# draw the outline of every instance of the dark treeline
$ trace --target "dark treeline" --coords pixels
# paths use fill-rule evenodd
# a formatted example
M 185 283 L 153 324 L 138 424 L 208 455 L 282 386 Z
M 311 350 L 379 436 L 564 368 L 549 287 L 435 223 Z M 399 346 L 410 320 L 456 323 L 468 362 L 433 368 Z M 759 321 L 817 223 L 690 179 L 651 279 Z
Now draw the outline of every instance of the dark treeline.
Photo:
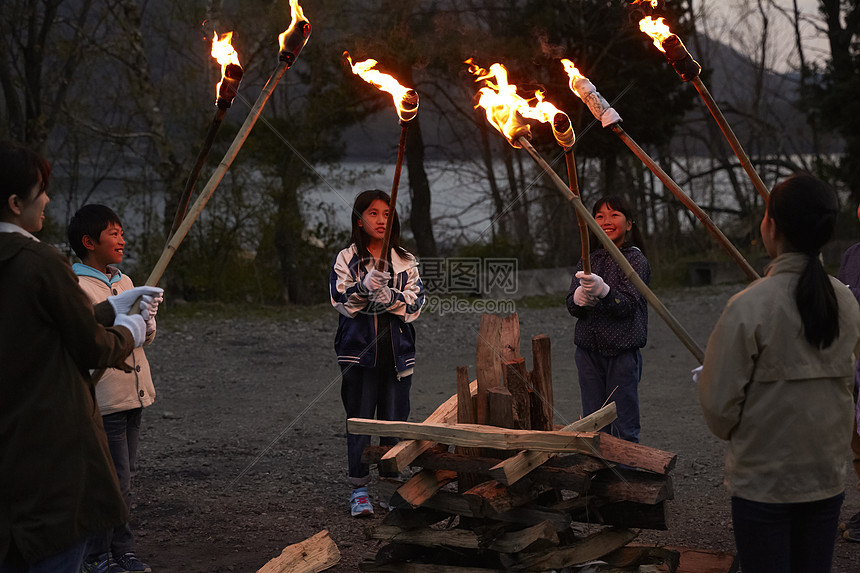
M 347 241 L 347 229 L 333 222 L 345 204 L 321 204 L 309 190 L 332 187 L 351 202 L 360 173 L 339 168 L 345 159 L 371 151 L 378 163 L 393 163 L 397 129 L 389 96 L 368 86 L 345 67 L 340 54 L 347 49 L 355 59 L 376 58 L 382 68 L 419 92 L 422 108 L 409 131 L 399 205 L 407 243 L 420 256 L 517 256 L 522 267 L 571 266 L 580 258 L 579 235 L 572 207 L 539 176 L 526 154 L 510 147 L 473 105 L 477 86 L 463 63 L 469 57 L 484 68 L 501 61 L 526 95 L 541 87 L 547 98 L 570 115 L 577 135 L 576 156 L 585 203 L 607 193 L 625 194 L 635 206 L 656 266 L 688 257 L 723 256 L 709 235 L 611 131 L 602 129 L 568 86 L 559 58 L 571 58 L 622 116 L 625 129 L 711 216 L 740 249 L 753 257 L 762 203 L 692 87 L 681 80 L 627 14 L 624 2 L 553 0 L 360 1 L 308 0 L 300 3 L 314 31 L 297 64 L 283 78 L 245 146 L 168 269 L 164 281 L 174 296 L 190 300 L 244 300 L 306 304 L 323 300 L 330 258 Z M 290 24 L 289 2 L 260 1 L 6 0 L 0 6 L 0 135 L 38 147 L 54 164 L 50 219 L 42 238 L 61 245 L 67 218 L 86 201 L 110 201 L 126 222 L 132 275 L 141 283 L 160 254 L 179 196 L 214 112 L 215 86 L 221 71 L 209 55 L 212 33 L 234 31 L 234 43 L 245 71 L 239 97 L 227 114 L 196 190 L 205 184 L 277 63 L 277 35 Z M 851 50 L 859 30 L 855 2 L 821 2 L 822 25 L 829 33 L 832 57 L 820 65 L 803 56 L 799 25 L 796 72 L 773 71 L 768 21 L 800 22 L 802 17 L 760 0 L 744 21 L 756 31 L 743 54 L 712 40 L 704 29 L 700 2 L 668 2 L 666 20 L 704 67 L 703 75 L 768 187 L 793 170 L 804 169 L 819 174 L 841 189 L 848 208 L 860 199 L 856 88 L 858 63 Z M 473 207 L 487 214 L 478 239 L 432 211 L 434 197 L 461 191 L 438 183 L 455 175 L 475 198 Z M 565 177 L 564 164 L 548 126 L 532 124 L 533 144 Z M 390 129 L 392 141 L 380 144 L 365 134 Z

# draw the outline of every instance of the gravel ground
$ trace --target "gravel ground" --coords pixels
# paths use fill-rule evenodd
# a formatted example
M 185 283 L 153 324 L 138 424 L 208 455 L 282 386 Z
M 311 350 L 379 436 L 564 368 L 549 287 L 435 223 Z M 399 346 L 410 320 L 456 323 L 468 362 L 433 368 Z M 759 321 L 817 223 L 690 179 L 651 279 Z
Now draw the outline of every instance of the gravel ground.
M 348 487 L 345 482 L 345 420 L 339 394 L 340 377 L 332 346 L 338 316 L 331 308 L 257 310 L 245 313 L 171 308 L 168 302 L 159 314 L 159 336 L 147 351 L 158 393 L 156 403 L 144 412 L 132 524 L 138 540 L 138 554 L 158 572 L 255 571 L 287 547 L 328 528 L 343 557 L 331 571 L 356 571 L 358 561 L 378 549 L 378 542 L 364 540 L 363 527 L 381 521 L 381 510 L 371 520 L 356 520 L 348 514 Z M 723 446 L 705 427 L 689 372 L 698 363 L 652 310 L 648 346 L 643 350 L 644 372 L 640 392 L 644 444 L 679 454 L 673 474 L 675 499 L 669 503 L 669 531 L 642 531 L 639 542 L 729 551 L 734 551 L 728 496 L 722 484 Z M 473 377 L 479 314 L 462 313 L 423 316 L 417 321 L 418 357 L 412 392 L 412 420 L 420 421 L 456 391 L 455 366 L 467 364 Z M 561 295 L 553 308 L 518 307 L 524 355 L 531 368 L 530 338 L 545 333 L 552 341 L 556 424 L 577 420 L 580 410 L 573 353 L 574 320 L 566 313 Z M 657 293 L 701 347 L 727 299 L 739 286 L 671 290 Z M 837 540 L 835 573 L 860 572 L 860 545 Z M 854 474 L 848 474 L 843 518 L 860 510 L 860 495 Z

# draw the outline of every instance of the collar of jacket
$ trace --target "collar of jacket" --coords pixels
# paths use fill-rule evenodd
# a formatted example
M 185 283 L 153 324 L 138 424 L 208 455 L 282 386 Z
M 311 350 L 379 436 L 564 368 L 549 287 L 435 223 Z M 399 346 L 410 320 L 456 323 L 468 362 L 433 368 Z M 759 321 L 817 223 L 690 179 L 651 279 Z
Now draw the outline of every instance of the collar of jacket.
M 109 286 L 121 280 L 123 276 L 119 269 L 113 266 L 108 266 L 108 268 L 112 274 L 110 277 L 100 271 L 82 263 L 74 263 L 72 268 L 75 274 L 79 276 L 85 276 L 94 278 Z

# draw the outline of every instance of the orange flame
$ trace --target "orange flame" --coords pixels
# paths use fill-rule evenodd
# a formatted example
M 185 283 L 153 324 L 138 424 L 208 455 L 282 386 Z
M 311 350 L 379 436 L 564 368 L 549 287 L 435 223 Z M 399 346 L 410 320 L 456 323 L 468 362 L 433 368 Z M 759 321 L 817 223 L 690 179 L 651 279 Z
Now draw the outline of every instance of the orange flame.
M 476 107 L 484 107 L 487 119 L 498 131 L 504 135 L 511 145 L 517 148 L 522 146 L 516 141 L 520 137 L 530 137 L 530 128 L 523 120 L 522 112 L 530 107 L 527 101 L 517 94 L 517 86 L 509 84 L 506 67 L 499 63 L 495 63 L 490 66 L 489 72 L 477 66 L 471 58 L 464 63 L 468 64 L 470 73 L 477 75 L 476 82 L 484 81 L 485 85 L 478 92 L 478 102 Z M 495 77 L 495 82 L 490 80 Z
M 659 0 L 633 0 L 630 4 L 630 6 L 638 6 L 644 4 L 649 4 L 655 9 L 659 7 Z
M 291 24 L 284 32 L 279 35 L 279 46 L 284 47 L 287 40 L 294 30 L 299 22 L 303 21 L 307 21 L 303 13 L 303 11 L 297 0 L 289 0 L 289 3 L 291 11 Z
M 580 73 L 578 69 L 572 61 L 568 59 L 561 59 L 561 63 L 563 64 L 565 70 L 569 77 L 569 84 L 571 89 L 577 96 L 582 97 L 574 87 L 576 80 L 585 78 L 585 76 Z
M 220 90 L 226 74 L 227 66 L 231 64 L 241 67 L 237 53 L 231 44 L 233 31 L 229 32 L 219 37 L 217 30 L 213 35 L 211 54 L 221 66 L 222 77 L 216 87 L 216 94 L 220 94 Z
M 652 38 L 655 46 L 661 51 L 665 52 L 665 51 L 661 43 L 674 34 L 665 23 L 664 18 L 660 17 L 655 20 L 649 16 L 645 16 L 639 23 L 640 30 Z
M 344 56 L 347 60 L 354 74 L 359 76 L 365 81 L 381 90 L 391 94 L 400 120 L 406 122 L 414 118 L 417 113 L 418 103 L 418 95 L 414 90 L 403 86 L 391 76 L 374 69 L 378 62 L 372 58 L 354 64 L 348 52 L 344 52 Z

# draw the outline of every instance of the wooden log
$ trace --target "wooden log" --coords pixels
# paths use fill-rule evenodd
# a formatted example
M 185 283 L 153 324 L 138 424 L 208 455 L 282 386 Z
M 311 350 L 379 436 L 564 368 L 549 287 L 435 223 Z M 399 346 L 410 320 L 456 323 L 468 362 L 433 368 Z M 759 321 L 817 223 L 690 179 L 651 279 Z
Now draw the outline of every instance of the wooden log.
M 646 504 L 655 504 L 674 497 L 671 476 L 618 468 L 607 468 L 594 473 L 586 493 L 610 501 L 628 501 Z
M 456 370 L 457 374 L 457 392 L 458 400 L 457 421 L 460 423 L 477 423 L 477 414 L 476 399 L 473 398 L 469 387 L 468 368 L 465 366 L 458 366 Z M 458 476 L 458 489 L 462 492 L 467 490 L 477 484 L 481 481 L 480 477 L 474 474 L 460 473 Z M 474 448 L 457 446 L 455 450 L 457 454 L 462 454 L 466 456 L 480 456 L 481 452 L 480 448 Z
M 477 485 L 463 494 L 474 514 L 483 515 L 491 515 L 505 512 L 534 500 L 544 491 L 551 489 L 547 486 L 542 486 L 538 484 L 521 482 L 524 487 L 509 487 L 494 480 L 490 480 Z
M 545 335 L 539 335 L 532 338 L 533 368 L 529 375 L 531 386 L 531 429 L 549 431 L 553 430 L 554 406 L 551 359 L 551 343 L 549 337 Z
M 544 465 L 535 469 L 530 475 L 534 482 L 556 488 L 585 493 L 596 471 L 606 468 L 603 463 L 593 457 L 575 454 L 569 458 L 577 457 L 578 463 L 555 466 Z M 457 472 L 461 481 L 463 475 L 474 475 L 480 480 L 473 485 L 490 479 L 490 469 L 498 464 L 498 459 L 478 456 L 470 456 L 431 449 L 417 457 L 414 461 L 415 466 L 433 470 L 449 470 Z M 368 446 L 363 454 L 362 463 L 376 464 L 389 446 Z M 555 458 L 560 461 L 565 458 Z
M 529 394 L 529 385 L 527 372 L 524 358 L 520 357 L 504 363 L 503 371 L 505 386 L 512 396 L 513 404 L 514 427 L 521 429 L 532 429 L 531 422 L 531 400 Z
M 501 385 L 501 344 L 500 339 L 502 321 L 500 317 L 489 314 L 483 314 L 481 320 L 478 336 L 476 354 L 477 403 L 477 420 L 479 424 L 487 424 L 487 390 Z
M 322 571 L 331 567 L 340 561 L 341 555 L 336 545 L 330 536 L 328 530 L 323 530 L 310 538 L 299 543 L 286 547 L 279 556 L 266 563 L 257 573 L 314 573 Z
M 597 450 L 601 459 L 611 462 L 621 463 L 628 466 L 655 472 L 661 474 L 666 474 L 674 468 L 678 456 L 672 453 L 626 441 L 601 432 L 600 446 Z
M 394 507 L 401 507 L 408 505 L 414 508 L 421 506 L 425 501 L 431 497 L 446 484 L 456 479 L 457 473 L 446 470 L 433 470 L 425 469 L 412 476 L 406 483 L 399 487 L 390 500 L 390 505 Z
M 382 470 L 391 473 L 398 473 L 408 466 L 416 457 L 434 445 L 434 442 L 428 441 L 403 440 L 391 448 L 388 452 L 380 461 L 379 465 Z M 451 423 L 457 420 L 458 402 L 458 396 L 454 395 L 438 407 L 425 421 L 432 423 Z M 476 396 L 478 391 L 477 379 L 469 385 L 470 395 Z
M 496 467 L 492 468 L 490 473 L 493 478 L 508 485 L 515 483 L 552 457 L 552 452 L 522 451 L 514 456 L 500 463 Z M 565 427 L 560 431 L 595 431 L 599 428 L 609 423 L 617 417 L 615 403 L 612 402 L 599 410 Z
M 428 547 L 453 547 L 469 549 L 487 549 L 498 552 L 511 553 L 522 551 L 540 540 L 553 545 L 558 545 L 558 534 L 550 521 L 545 521 L 518 531 L 504 533 L 499 536 L 491 538 L 485 538 L 472 531 L 465 529 L 431 530 L 407 530 L 390 526 L 381 526 L 369 528 L 365 531 L 366 538 L 410 544 Z
M 426 528 L 443 520 L 451 518 L 450 514 L 442 511 L 429 509 L 425 507 L 413 508 L 407 506 L 394 508 L 385 515 L 383 519 L 383 524 L 399 527 L 403 529 L 417 529 Z
M 360 562 L 359 567 L 360 571 L 371 573 L 503 573 L 503 569 L 491 569 L 467 566 L 443 565 L 403 562 L 393 562 L 382 564 Z
M 519 571 L 540 571 L 552 569 L 558 569 L 594 560 L 614 551 L 630 542 L 637 536 L 638 532 L 625 529 L 608 528 L 596 533 L 569 546 L 532 553 L 522 553 L 517 556 L 513 569 Z
M 501 363 L 513 360 L 520 357 L 520 328 L 518 318 L 518 314 L 515 313 L 501 319 L 500 336 L 500 355 Z
M 572 521 L 610 525 L 619 527 L 643 529 L 668 530 L 668 519 L 666 502 L 662 501 L 655 504 L 644 504 L 629 502 L 606 503 L 593 497 L 588 497 L 587 507 L 570 512 Z
M 475 513 L 469 503 L 463 495 L 445 491 L 440 491 L 426 502 L 423 508 L 441 511 L 454 515 L 478 518 L 491 518 L 499 521 L 524 525 L 532 525 L 545 521 L 550 521 L 558 532 L 568 530 L 573 520 L 567 512 L 529 504 L 500 513 L 481 513 L 482 508 L 478 508 L 479 512 Z
M 386 436 L 394 436 L 402 438 L 434 441 L 454 445 L 495 448 L 493 449 L 526 449 L 549 452 L 573 452 L 586 453 L 599 451 L 601 435 L 593 432 L 571 432 L 557 431 L 547 432 L 509 429 L 475 424 L 448 424 L 422 423 L 354 418 L 350 418 L 347 422 L 348 431 L 355 434 Z
M 670 571 L 676 571 L 680 563 L 680 552 L 661 547 L 638 545 L 627 545 L 609 554 L 602 557 L 601 560 L 612 566 L 617 568 L 630 567 L 637 567 L 642 565 L 657 564 L 666 565 Z

